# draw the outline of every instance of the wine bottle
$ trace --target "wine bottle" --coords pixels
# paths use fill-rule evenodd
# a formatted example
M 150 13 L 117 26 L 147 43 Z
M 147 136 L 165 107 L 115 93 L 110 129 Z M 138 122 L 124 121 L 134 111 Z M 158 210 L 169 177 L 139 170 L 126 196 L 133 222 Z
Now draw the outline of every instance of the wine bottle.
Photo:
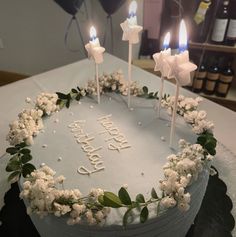
M 234 73 L 232 68 L 231 65 L 231 61 L 230 61 L 227 66 L 220 74 L 218 83 L 216 89 L 216 94 L 217 96 L 226 97 L 230 88 L 231 83 L 234 77 Z
M 219 71 L 219 67 L 218 67 L 217 63 L 215 63 L 211 66 L 210 66 L 207 72 L 206 81 L 204 89 L 204 93 L 210 95 L 214 94 L 216 86 L 216 84 L 218 80 L 220 75 Z
M 195 73 L 194 81 L 193 82 L 193 91 L 197 93 L 201 92 L 203 88 L 203 84 L 207 74 L 206 68 L 204 64 L 201 64 L 199 68 Z
M 228 10 L 229 0 L 224 0 L 223 3 L 218 10 L 214 24 L 213 30 L 212 32 L 211 39 L 213 42 L 214 43 L 220 43 L 220 44 L 224 42 L 225 35 L 227 27 L 229 15 Z
M 225 44 L 232 46 L 234 46 L 236 42 L 236 0 L 231 0 L 229 7 L 229 14 L 230 16 L 229 23 L 226 35 Z
M 196 42 L 205 42 L 207 37 L 207 32 L 208 34 L 210 24 L 209 23 L 211 14 L 210 8 L 211 4 L 211 0 L 203 0 L 202 2 L 201 0 L 194 16 L 193 27 L 192 36 L 192 40 Z

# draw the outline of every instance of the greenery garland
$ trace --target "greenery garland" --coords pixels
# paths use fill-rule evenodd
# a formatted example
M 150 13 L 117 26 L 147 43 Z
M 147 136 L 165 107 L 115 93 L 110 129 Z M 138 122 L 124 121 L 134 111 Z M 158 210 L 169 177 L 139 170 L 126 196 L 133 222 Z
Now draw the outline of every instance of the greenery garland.
M 149 213 L 148 206 L 153 203 L 157 203 L 157 214 L 159 214 L 160 208 L 160 203 L 161 199 L 165 196 L 163 192 L 161 197 L 158 196 L 156 191 L 153 187 L 151 191 L 151 196 L 147 201 L 142 194 L 138 194 L 135 199 L 136 200 L 131 200 L 130 196 L 126 189 L 123 186 L 118 192 L 118 196 L 114 193 L 106 191 L 98 197 L 98 201 L 91 201 L 90 197 L 86 196 L 81 199 L 87 200 L 86 204 L 89 208 L 93 209 L 100 210 L 104 207 L 119 208 L 123 207 L 127 209 L 123 217 L 123 225 L 126 226 L 129 221 L 129 217 L 134 209 L 138 210 L 140 214 L 140 222 L 143 223 L 148 219 Z M 33 159 L 32 157 L 30 149 L 26 148 L 26 144 L 24 142 L 8 148 L 7 147 L 6 152 L 12 156 L 7 164 L 6 171 L 11 173 L 8 178 L 9 182 L 14 182 L 18 180 L 21 176 L 26 177 L 30 175 L 36 169 L 34 165 L 28 162 Z M 72 101 L 74 100 L 81 101 L 79 100 L 85 96 L 88 96 L 89 94 L 85 89 L 81 89 L 78 87 L 73 89 L 67 94 L 57 92 L 58 97 L 57 104 L 61 109 L 64 107 L 69 108 Z M 204 153 L 205 159 L 208 154 L 212 155 L 216 154 L 216 147 L 217 141 L 212 133 L 205 131 L 204 133 L 199 135 L 197 139 L 197 143 L 201 145 L 204 149 Z M 145 85 L 142 89 L 143 93 L 139 96 L 144 98 L 151 99 L 158 99 L 158 92 L 154 93 L 153 91 L 149 93 L 148 89 Z M 56 200 L 57 203 L 71 206 L 76 203 L 80 203 L 82 200 L 71 200 L 60 198 L 62 199 Z M 166 100 L 169 95 L 165 95 L 162 99 Z M 106 91 L 112 91 L 112 88 L 106 88 Z M 117 90 L 114 92 L 119 93 L 119 91 Z

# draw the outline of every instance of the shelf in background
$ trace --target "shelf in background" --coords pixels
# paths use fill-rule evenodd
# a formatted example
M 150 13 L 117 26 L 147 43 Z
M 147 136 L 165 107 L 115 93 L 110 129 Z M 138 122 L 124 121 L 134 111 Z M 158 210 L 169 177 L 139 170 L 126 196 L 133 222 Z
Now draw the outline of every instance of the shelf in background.
M 202 93 L 196 93 L 203 97 L 208 99 L 223 106 L 228 108 L 236 112 L 236 88 L 233 88 L 231 87 L 226 97 L 220 97 L 213 94 L 214 95 L 209 95 Z
M 196 49 L 205 50 L 203 49 L 210 51 L 220 52 L 231 53 L 236 54 L 236 47 L 234 46 L 219 45 L 215 44 L 205 43 L 199 43 L 190 41 L 189 44 L 189 48 L 192 49 Z

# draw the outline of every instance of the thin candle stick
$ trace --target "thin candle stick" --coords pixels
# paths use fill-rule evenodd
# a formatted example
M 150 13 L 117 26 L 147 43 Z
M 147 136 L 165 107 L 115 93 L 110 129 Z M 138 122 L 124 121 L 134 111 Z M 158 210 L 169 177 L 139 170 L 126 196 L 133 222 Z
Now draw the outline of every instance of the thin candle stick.
M 95 68 L 96 76 L 97 90 L 97 101 L 99 105 L 100 103 L 100 88 L 99 84 L 98 69 L 98 65 L 99 64 L 95 63 Z
M 176 89 L 175 98 L 173 110 L 172 115 L 171 125 L 170 140 L 169 146 L 172 148 L 173 148 L 173 141 L 175 133 L 175 125 L 176 117 L 177 109 L 177 105 L 179 94 L 179 84 L 177 80 L 176 81 Z
M 164 82 L 164 79 L 162 75 L 161 76 L 161 84 L 159 97 L 158 104 L 158 118 L 160 118 L 161 105 L 161 101 L 163 97 Z
M 132 73 L 131 69 L 132 53 L 132 45 L 129 41 L 129 47 L 128 62 L 128 108 L 130 108 L 130 95 L 131 91 L 130 93 L 131 81 Z

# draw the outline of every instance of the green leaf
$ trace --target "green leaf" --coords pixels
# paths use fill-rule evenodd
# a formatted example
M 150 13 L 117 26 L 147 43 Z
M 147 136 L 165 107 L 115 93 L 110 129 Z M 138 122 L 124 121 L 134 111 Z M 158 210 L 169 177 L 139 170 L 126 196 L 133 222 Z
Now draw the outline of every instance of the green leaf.
M 21 169 L 21 163 L 18 159 L 16 160 L 15 158 L 14 160 L 10 160 L 7 165 L 6 170 L 8 172 L 19 170 Z
M 214 156 L 215 154 L 216 156 L 216 150 L 213 148 L 211 148 L 207 150 L 209 154 Z
M 157 199 L 158 199 L 158 196 L 154 188 L 152 188 L 151 193 L 152 198 Z
M 18 149 L 23 148 L 27 146 L 25 142 L 23 142 L 14 146 Z
M 104 204 L 104 196 L 103 195 L 99 195 L 98 198 L 99 203 L 104 206 L 105 202 Z
M 155 98 L 154 95 L 154 93 L 152 92 L 148 94 L 148 98 L 151 99 Z
M 205 148 L 208 150 L 213 149 L 215 148 L 216 144 L 214 141 L 211 140 L 209 141 L 205 144 Z
M 32 156 L 29 154 L 23 154 L 25 155 L 21 156 L 21 162 L 24 164 L 30 161 L 31 159 L 32 161 Z
M 30 154 L 31 152 L 29 149 L 25 148 L 23 149 L 22 150 L 21 148 L 20 153 L 25 154 Z
M 60 92 L 56 92 L 56 94 L 57 94 L 59 99 L 62 99 L 67 100 L 68 99 L 68 95 L 65 94 Z
M 6 149 L 6 152 L 12 155 L 17 153 L 18 151 L 18 149 L 14 147 L 10 147 Z
M 132 208 L 129 208 L 125 213 L 123 217 L 123 226 L 126 227 L 128 223 L 128 218 L 129 218 L 131 214 Z
M 62 101 L 61 99 L 58 99 L 56 103 L 56 105 L 60 105 Z
M 142 210 L 140 214 L 140 222 L 143 223 L 147 221 L 149 213 L 148 208 L 145 206 Z
M 62 205 L 70 205 L 71 206 L 76 203 L 75 199 L 71 198 L 59 197 L 59 198 L 54 200 L 54 202 L 55 202 Z
M 69 98 L 66 102 L 66 108 L 69 108 L 70 107 L 70 103 L 71 99 Z
M 205 144 L 206 140 L 207 140 L 205 135 L 202 135 L 198 137 L 197 140 L 198 143 L 203 146 Z
M 110 207 L 117 208 L 122 207 L 122 203 L 118 196 L 111 192 L 104 192 L 104 194 L 103 198 L 105 206 Z
M 11 173 L 8 177 L 8 182 L 10 182 L 14 180 L 17 181 L 18 180 L 21 173 L 20 171 L 15 171 Z
M 127 191 L 124 187 L 121 187 L 121 188 L 118 193 L 118 195 L 122 203 L 126 205 L 131 205 L 131 199 Z
M 142 89 L 143 89 L 144 94 L 148 94 L 148 89 L 145 85 Z
M 16 154 L 15 155 L 11 157 L 8 163 L 9 163 L 14 160 L 14 161 L 18 161 L 19 160 L 19 156 L 20 155 Z
M 22 173 L 23 177 L 27 177 L 26 176 L 31 174 L 31 171 L 32 173 L 35 169 L 36 170 L 35 166 L 29 163 L 25 164 L 24 164 L 22 168 Z
M 78 101 L 80 100 L 81 96 L 82 95 L 78 94 L 77 95 L 75 99 Z
M 63 100 L 61 100 L 59 106 L 61 110 L 65 105 L 65 101 Z
M 214 155 L 216 154 L 216 150 L 215 149 L 217 144 L 217 140 L 214 138 L 213 134 L 209 132 L 205 132 L 205 133 L 201 135 L 197 138 L 197 142 L 202 145 L 202 146 L 209 154 Z
M 136 201 L 139 203 L 145 203 L 145 199 L 143 195 L 144 194 L 138 194 L 136 197 Z
M 73 88 L 72 87 L 71 92 L 77 94 L 79 92 L 75 89 Z
M 139 203 L 135 201 L 132 201 L 131 206 L 132 208 L 136 208 L 140 207 Z

